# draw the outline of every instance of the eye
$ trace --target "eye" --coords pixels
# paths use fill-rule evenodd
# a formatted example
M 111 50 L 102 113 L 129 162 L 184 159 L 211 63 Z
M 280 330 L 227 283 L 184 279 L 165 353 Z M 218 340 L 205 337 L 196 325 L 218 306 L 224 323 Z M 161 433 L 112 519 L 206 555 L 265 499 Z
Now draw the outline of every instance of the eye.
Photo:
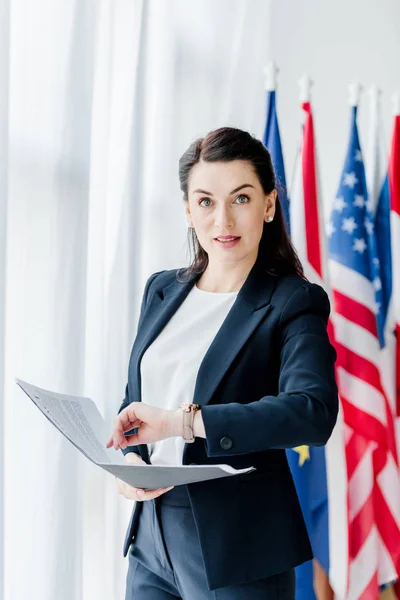
M 247 202 L 248 200 L 249 202 L 249 198 L 246 194 L 242 194 L 236 197 L 238 198 L 235 199 L 241 198 L 245 198 Z M 242 204 L 244 203 L 240 203 L 238 204 Z
M 239 204 L 244 204 L 248 202 L 250 198 L 245 194 L 241 194 L 237 196 L 235 200 L 236 200 L 239 198 L 245 198 L 246 202 L 239 202 Z M 202 206 L 207 207 L 211 206 L 209 204 L 207 205 L 201 204 L 205 201 L 208 202 L 212 202 L 211 199 L 207 198 L 202 198 L 201 200 L 200 198 L 199 205 Z

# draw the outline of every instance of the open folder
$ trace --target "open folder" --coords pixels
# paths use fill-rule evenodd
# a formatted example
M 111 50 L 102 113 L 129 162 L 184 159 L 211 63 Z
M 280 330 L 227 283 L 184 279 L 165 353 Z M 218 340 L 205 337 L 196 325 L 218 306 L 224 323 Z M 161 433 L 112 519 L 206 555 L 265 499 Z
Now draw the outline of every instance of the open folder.
M 46 417 L 73 445 L 93 463 L 134 487 L 146 489 L 154 489 L 214 479 L 246 473 L 256 470 L 252 467 L 241 469 L 235 469 L 229 465 L 222 464 L 210 465 L 191 465 L 169 466 L 147 465 L 131 465 L 127 463 L 121 451 L 116 451 L 112 448 L 107 449 L 106 444 L 110 436 L 112 426 L 107 425 L 96 405 L 90 398 L 66 395 L 46 390 L 16 378 L 16 382 Z

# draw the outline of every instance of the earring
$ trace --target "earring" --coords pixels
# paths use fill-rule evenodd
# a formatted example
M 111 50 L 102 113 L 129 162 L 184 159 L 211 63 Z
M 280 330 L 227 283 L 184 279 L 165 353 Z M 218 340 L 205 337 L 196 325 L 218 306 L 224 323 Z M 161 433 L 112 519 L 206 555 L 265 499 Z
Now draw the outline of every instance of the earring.
M 267 222 L 272 222 L 273 220 L 273 216 L 270 216 L 267 218 Z

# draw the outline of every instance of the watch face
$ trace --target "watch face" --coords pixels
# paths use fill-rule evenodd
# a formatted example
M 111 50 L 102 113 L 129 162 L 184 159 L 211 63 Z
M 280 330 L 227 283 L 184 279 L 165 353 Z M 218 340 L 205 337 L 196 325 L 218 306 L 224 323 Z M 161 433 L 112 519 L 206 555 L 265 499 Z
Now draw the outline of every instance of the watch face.
M 198 410 L 200 407 L 200 405 L 191 403 L 182 403 L 179 405 L 184 411 L 189 412 L 190 412 Z

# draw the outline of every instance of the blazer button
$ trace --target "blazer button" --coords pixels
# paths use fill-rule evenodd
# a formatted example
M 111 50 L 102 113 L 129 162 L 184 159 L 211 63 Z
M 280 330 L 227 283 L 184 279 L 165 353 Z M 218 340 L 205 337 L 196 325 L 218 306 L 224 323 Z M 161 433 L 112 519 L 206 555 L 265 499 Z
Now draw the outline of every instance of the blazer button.
M 233 445 L 233 442 L 231 438 L 226 436 L 220 440 L 220 445 L 222 449 L 227 450 L 231 449 Z

